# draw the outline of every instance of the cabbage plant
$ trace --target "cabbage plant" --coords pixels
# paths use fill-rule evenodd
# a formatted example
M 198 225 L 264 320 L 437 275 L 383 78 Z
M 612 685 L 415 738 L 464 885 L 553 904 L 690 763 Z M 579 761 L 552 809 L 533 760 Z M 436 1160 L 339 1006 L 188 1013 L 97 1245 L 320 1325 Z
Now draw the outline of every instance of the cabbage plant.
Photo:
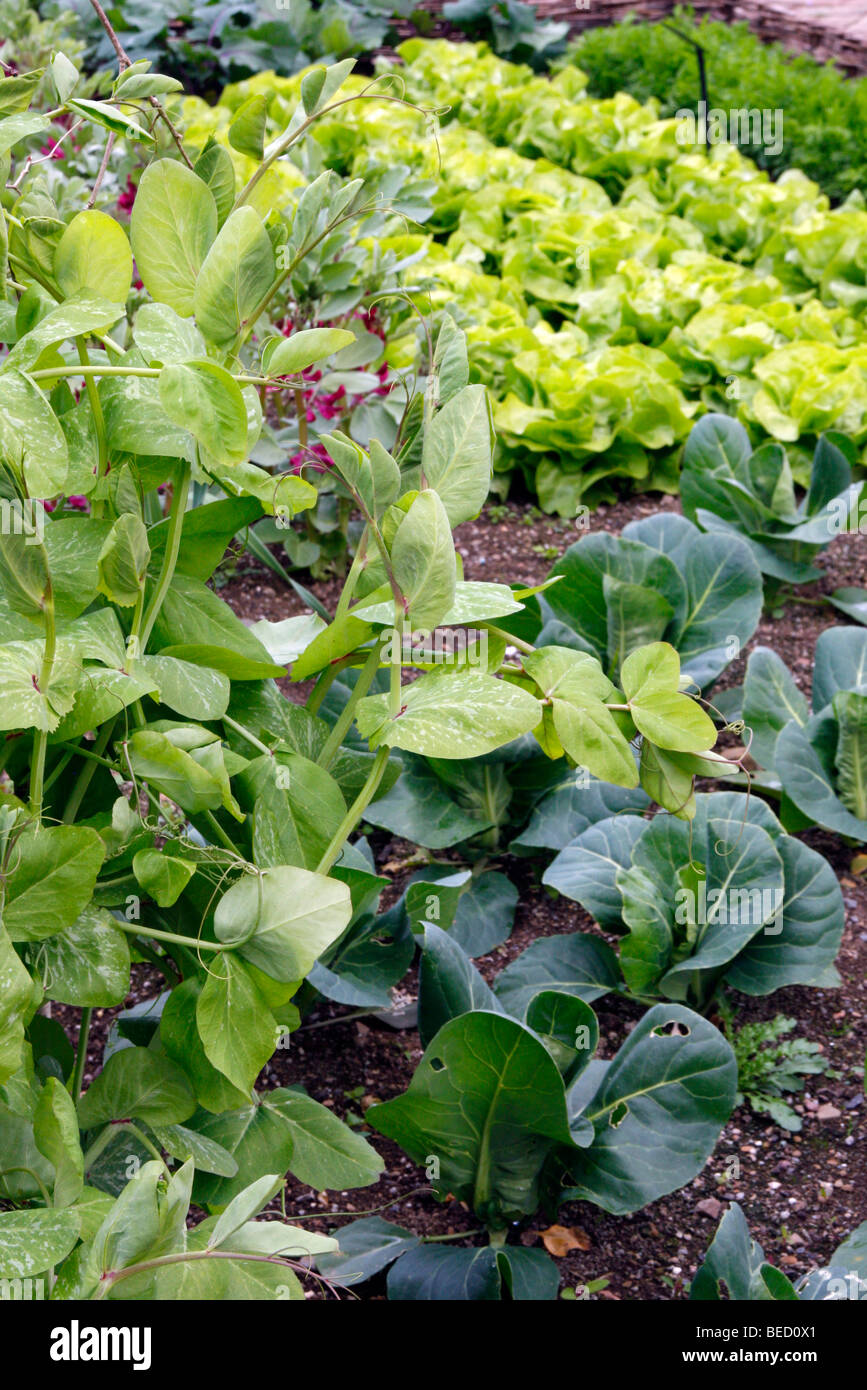
M 815 823 L 857 842 L 867 841 L 867 630 L 842 626 L 825 630 L 817 640 L 812 673 L 812 700 L 809 704 L 782 659 L 770 649 L 758 647 L 749 657 L 743 690 L 743 719 L 751 736 L 750 753 L 771 776 L 760 775 L 758 783 L 782 798 L 781 815 L 791 817 L 795 828 Z
M 649 821 L 627 813 L 597 821 L 557 853 L 542 882 L 583 905 L 603 929 L 623 936 L 616 958 L 597 937 L 549 938 L 536 943 L 503 973 L 510 988 L 525 989 L 534 969 L 543 959 L 551 980 L 570 978 L 576 990 L 621 989 L 640 999 L 670 998 L 704 1009 L 723 981 L 749 995 L 763 995 L 793 983 L 829 987 L 841 983 L 834 965 L 844 930 L 843 895 L 831 866 L 821 855 L 787 833 L 766 803 L 733 791 L 698 796 L 692 825 L 659 814 Z M 600 956 L 608 973 L 604 980 L 599 977 Z
M 571 546 L 555 564 L 550 574 L 560 581 L 541 597 L 555 621 L 548 620 L 537 643 L 560 642 L 594 654 L 614 680 L 628 654 L 641 644 L 663 639 L 677 647 L 684 675 L 695 689 L 709 686 L 720 674 L 754 633 L 761 613 L 762 591 L 760 569 L 744 540 L 704 534 L 685 517 L 661 513 L 626 525 L 620 537 L 596 531 Z
M 713 1240 L 690 1286 L 690 1299 L 694 1301 L 721 1301 L 724 1289 L 730 1301 L 867 1301 L 867 1223 L 862 1224 L 835 1250 L 826 1266 L 810 1270 L 794 1283 L 780 1270 L 767 1261 L 762 1248 L 751 1236 L 746 1218 L 738 1203 L 731 1202 L 718 1227 Z
M 823 434 L 818 441 L 813 456 L 808 490 L 799 501 L 791 468 L 783 444 L 768 441 L 754 451 L 746 430 L 739 422 L 725 415 L 708 414 L 694 426 L 685 447 L 680 492 L 685 515 L 707 532 L 742 539 L 749 546 L 764 575 L 779 582 L 804 583 L 821 577 L 814 560 L 836 536 L 849 529 L 853 519 L 857 531 L 863 481 L 853 482 L 848 442 L 839 435 Z
M 557 1268 L 545 1253 L 508 1241 L 510 1227 L 534 1215 L 541 1202 L 551 1211 L 565 1201 L 584 1200 L 615 1214 L 630 1213 L 687 1183 L 703 1166 L 734 1104 L 737 1070 L 732 1049 L 712 1023 L 678 1004 L 659 1004 L 646 1013 L 611 1060 L 595 1058 L 600 1029 L 592 1008 L 568 986 L 540 984 L 529 1002 L 499 987 L 509 972 L 504 970 L 491 990 L 450 935 L 431 925 L 425 927 L 419 989 L 419 1027 L 426 1051 L 406 1094 L 366 1111 L 371 1126 L 397 1142 L 428 1174 L 437 1200 L 463 1200 L 482 1224 L 488 1243 L 464 1249 L 431 1244 L 390 1223 L 369 1217 L 340 1231 L 341 1253 L 317 1258 L 318 1268 L 336 1281 L 352 1285 L 389 1266 L 388 1295 L 393 1300 L 543 1300 L 557 1297 Z

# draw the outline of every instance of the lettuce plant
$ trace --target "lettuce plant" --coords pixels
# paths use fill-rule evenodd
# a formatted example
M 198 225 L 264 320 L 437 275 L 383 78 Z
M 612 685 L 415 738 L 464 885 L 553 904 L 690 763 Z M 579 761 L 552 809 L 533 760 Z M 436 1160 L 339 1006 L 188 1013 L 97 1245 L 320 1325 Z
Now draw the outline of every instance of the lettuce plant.
M 659 814 L 649 821 L 626 813 L 601 820 L 581 833 L 555 856 L 542 881 L 585 907 L 604 930 L 624 935 L 617 958 L 596 938 L 549 938 L 536 944 L 503 973 L 511 988 L 524 989 L 543 960 L 550 979 L 572 978 L 576 989 L 601 991 L 598 962 L 602 956 L 607 972 L 603 987 L 620 989 L 645 1000 L 662 996 L 705 1008 L 722 981 L 750 995 L 762 995 L 795 983 L 829 987 L 840 983 L 834 964 L 845 928 L 842 893 L 832 868 L 821 855 L 787 833 L 765 802 L 733 792 L 696 796 L 692 825 Z
M 756 761 L 772 775 L 759 777 L 759 784 L 782 798 L 781 815 L 791 817 L 795 828 L 815 823 L 855 841 L 867 842 L 867 630 L 842 626 L 825 630 L 817 640 L 813 665 L 811 708 L 782 659 L 768 648 L 757 648 L 749 658 L 743 690 L 743 719 L 751 734 L 750 750 Z
M 301 1090 L 262 1086 L 260 1075 L 321 983 L 361 979 L 380 946 L 375 909 L 381 880 L 352 839 L 372 801 L 403 771 L 393 753 L 445 760 L 479 757 L 532 732 L 544 751 L 631 789 L 639 783 L 633 743 L 704 759 L 717 738 L 711 719 L 680 687 L 678 653 L 663 642 L 630 653 L 618 688 L 589 653 L 521 641 L 512 661 L 499 623 L 524 607 L 508 585 L 465 583 L 451 530 L 482 508 L 492 473 L 492 428 L 484 387 L 469 384 L 464 336 L 445 322 L 431 351 L 424 391 L 411 393 L 391 451 L 374 435 L 365 448 L 338 430 L 327 438 L 329 460 L 364 524 L 336 609 L 247 628 L 208 585 L 231 537 L 264 514 L 291 518 L 312 506 L 317 492 L 297 475 L 273 475 L 251 460 L 263 422 L 258 388 L 297 384 L 311 364 L 329 363 L 356 335 L 333 324 L 273 335 L 268 310 L 293 272 L 331 233 L 355 195 L 336 175 L 311 182 L 300 197 L 262 201 L 262 187 L 314 120 L 340 104 L 347 65 L 309 70 L 287 128 L 265 151 L 258 107 L 240 113 L 235 133 L 253 161 L 243 184 L 218 144 L 192 159 L 165 100 L 175 82 L 123 57 L 110 100 L 79 98 L 75 66 L 56 57 L 49 72 L 0 82 L 0 146 L 8 175 L 2 210 L 2 291 L 16 321 L 16 342 L 0 361 L 2 798 L 0 809 L 0 1025 L 0 1196 L 0 1277 L 40 1276 L 51 1298 L 202 1297 L 222 1289 L 280 1298 L 292 1260 L 316 1247 L 301 1233 L 254 1220 L 288 1172 L 318 1189 L 373 1184 L 384 1164 L 368 1143 Z M 27 105 L 46 83 L 67 113 L 104 132 L 105 160 L 132 142 L 146 160 L 129 225 L 91 206 L 57 206 L 26 151 L 48 118 Z M 148 962 L 164 987 L 119 1021 L 85 1090 L 91 1015 L 126 1000 L 132 963 Z M 553 1079 L 532 1131 L 568 1140 L 564 1094 Z M 285 699 L 274 682 L 286 674 L 313 685 L 305 706 Z M 76 1049 L 51 1011 L 54 1003 L 80 1011 Z M 387 931 L 396 972 L 409 964 L 403 923 Z M 328 719 L 327 693 L 340 676 L 349 694 Z M 189 1202 L 217 1219 L 188 1232 Z M 432 634 L 458 630 L 468 639 L 441 651 Z M 190 509 L 196 482 L 224 495 Z M 706 1125 L 710 1139 L 725 1110 L 721 1100 Z M 131 295 L 134 262 L 143 286 Z
M 574 992 L 540 984 L 528 1004 L 509 991 L 489 988 L 460 947 L 435 925 L 425 927 L 419 991 L 419 1027 L 426 1050 L 406 1094 L 366 1111 L 373 1127 L 400 1144 L 414 1161 L 426 1167 L 436 1198 L 464 1200 L 487 1231 L 488 1245 L 467 1250 L 428 1244 L 385 1222 L 360 1221 L 340 1232 L 342 1255 L 320 1258 L 318 1268 L 340 1282 L 354 1283 L 391 1264 L 387 1282 L 390 1299 L 549 1299 L 557 1296 L 558 1272 L 546 1254 L 507 1242 L 509 1225 L 533 1216 L 541 1201 L 553 1212 L 564 1201 L 587 1200 L 614 1214 L 627 1214 L 688 1182 L 702 1168 L 734 1103 L 736 1067 L 730 1046 L 711 1023 L 677 1004 L 661 1004 L 649 1010 L 611 1060 L 594 1058 L 600 1030 L 592 1008 Z
M 763 574 L 774 580 L 800 584 L 822 577 L 813 561 L 836 536 L 849 528 L 851 517 L 857 518 L 863 482 L 853 482 L 847 441 L 838 436 L 822 435 L 813 455 L 809 487 L 804 497 L 798 501 L 792 472 L 783 445 L 771 441 L 753 451 L 747 432 L 739 422 L 725 415 L 708 414 L 693 427 L 684 451 L 681 491 L 684 513 L 706 532 L 741 538 L 749 546 Z

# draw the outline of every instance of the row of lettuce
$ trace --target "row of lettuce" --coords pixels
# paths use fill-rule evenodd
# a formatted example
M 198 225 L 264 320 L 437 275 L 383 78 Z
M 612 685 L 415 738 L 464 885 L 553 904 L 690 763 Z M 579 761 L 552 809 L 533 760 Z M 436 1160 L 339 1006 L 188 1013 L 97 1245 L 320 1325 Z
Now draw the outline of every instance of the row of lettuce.
M 792 167 L 800 168 L 837 202 L 867 184 L 867 80 L 862 76 L 848 76 L 832 61 L 820 63 L 811 55 L 756 36 L 745 21 L 718 21 L 705 14 L 697 18 L 691 6 L 677 6 L 668 22 L 643 23 L 635 13 L 619 24 L 583 30 L 558 63 L 576 63 L 587 75 L 592 96 L 608 98 L 625 91 L 642 101 L 657 99 L 664 117 L 695 107 L 701 93 L 694 42 L 703 48 L 710 109 L 726 111 L 747 109 L 782 114 L 779 139 L 769 143 L 749 137 L 745 151 L 774 177 Z
M 402 45 L 399 76 L 382 76 L 369 101 L 343 110 L 315 131 L 324 164 L 350 176 L 369 175 L 372 166 L 397 161 L 438 183 L 426 229 L 397 232 L 385 245 L 417 259 L 407 277 L 427 311 L 449 307 L 467 329 L 474 374 L 493 391 L 498 439 L 497 472 L 521 468 L 545 509 L 572 515 L 580 502 L 610 493 L 609 479 L 623 477 L 638 487 L 676 490 L 678 451 L 697 413 L 708 406 L 738 414 L 756 435 L 793 443 L 832 427 L 846 431 L 860 447 L 867 438 L 863 247 L 867 217 L 857 197 L 834 210 L 815 184 L 794 170 L 774 182 L 728 143 L 704 149 L 678 144 L 678 123 L 622 94 L 605 101 L 588 99 L 582 72 L 570 66 L 550 81 L 492 56 L 483 46 L 414 40 Z M 239 109 L 256 96 L 265 98 L 273 133 L 283 128 L 298 82 L 265 73 L 226 90 L 215 109 L 188 101 L 183 108 L 194 141 L 228 129 Z M 417 363 L 420 346 L 409 316 L 405 336 L 389 344 L 388 359 L 403 368 Z M 403 94 L 429 116 L 392 99 Z
M 399 67 L 385 64 L 368 97 L 317 123 L 308 140 L 270 168 L 251 196 L 263 217 L 290 214 L 303 190 L 330 168 L 343 178 L 361 179 L 368 217 L 357 219 L 350 253 L 344 243 L 303 287 L 288 324 L 336 322 L 363 309 L 369 331 L 332 371 L 305 382 L 304 409 L 315 437 L 336 419 L 360 442 L 393 436 L 402 409 L 400 379 L 423 368 L 426 338 L 402 293 L 409 293 L 417 311 L 436 320 L 447 309 L 467 333 L 472 373 L 492 393 L 498 435 L 495 486 L 504 492 L 516 468 L 547 510 L 569 515 L 622 487 L 677 491 L 682 444 L 702 411 L 717 409 L 741 418 L 757 443 L 766 437 L 790 444 L 795 478 L 804 483 L 814 440 L 823 430 L 843 430 L 860 451 L 867 439 L 867 357 L 863 319 L 866 215 L 857 194 L 834 210 L 815 184 L 793 169 L 773 182 L 730 143 L 701 148 L 678 143 L 678 123 L 623 94 L 602 101 L 589 98 L 582 72 L 570 65 L 550 80 L 497 58 L 480 45 L 413 40 L 401 46 Z M 213 136 L 228 150 L 239 178 L 248 178 L 259 146 L 284 130 L 303 78 L 264 73 L 225 89 L 216 107 L 192 97 L 175 102 L 191 149 L 201 152 Z M 56 125 L 30 139 L 33 157 L 52 149 L 45 136 L 63 140 L 41 176 L 60 207 L 70 206 L 100 165 L 99 127 L 86 124 L 70 138 Z M 96 206 L 130 210 L 141 164 L 134 145 L 122 141 L 123 158 L 100 186 Z M 296 466 L 308 433 L 292 407 L 259 452 L 272 466 L 286 449 Z M 21 210 L 35 221 L 53 213 L 31 196 Z M 344 90 L 356 96 L 370 84 L 352 75 Z M 17 327 L 0 321 L 5 340 L 14 343 Z

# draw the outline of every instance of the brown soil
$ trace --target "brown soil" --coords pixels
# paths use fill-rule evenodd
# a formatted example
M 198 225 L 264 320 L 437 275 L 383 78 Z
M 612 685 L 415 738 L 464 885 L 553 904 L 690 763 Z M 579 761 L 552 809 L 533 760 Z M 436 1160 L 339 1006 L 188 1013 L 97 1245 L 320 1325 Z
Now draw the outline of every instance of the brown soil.
M 788 988 L 761 1000 L 734 995 L 738 1024 L 784 1013 L 797 1019 L 797 1035 L 821 1042 L 836 1076 L 808 1078 L 807 1090 L 793 1099 L 804 1120 L 802 1133 L 791 1135 L 744 1106 L 735 1111 L 703 1173 L 685 1188 L 629 1217 L 612 1217 L 583 1202 L 564 1207 L 555 1220 L 575 1229 L 581 1247 L 558 1261 L 564 1288 L 607 1276 L 609 1285 L 595 1298 L 661 1300 L 680 1297 L 709 1243 L 727 1198 L 739 1201 L 767 1257 L 793 1277 L 826 1260 L 840 1241 L 867 1218 L 863 1023 L 867 1009 L 867 882 L 849 874 L 851 853 L 836 836 L 815 829 L 802 837 L 828 857 L 841 879 L 848 924 L 838 964 L 844 982 L 839 990 Z M 365 1108 L 403 1092 L 422 1053 L 415 1030 L 396 1031 L 372 1019 L 340 1021 L 346 1010 L 323 1002 L 263 1072 L 263 1086 L 303 1082 L 312 1096 L 362 1129 L 386 1160 L 386 1173 L 374 1187 L 342 1193 L 317 1193 L 289 1179 L 287 1205 L 293 1217 L 336 1227 L 373 1210 L 419 1234 L 472 1234 L 478 1226 L 470 1211 L 453 1200 L 440 1205 L 430 1195 L 423 1172 L 393 1144 L 362 1127 Z M 577 538 L 574 524 L 542 516 L 533 507 L 512 503 L 506 509 L 487 507 L 481 518 L 458 529 L 467 578 L 533 583 L 545 578 L 553 559 Z M 538 870 L 524 859 L 505 865 L 522 891 L 512 938 L 477 964 L 488 980 L 537 937 L 597 928 L 577 904 L 550 897 L 538 884 Z M 816 636 L 842 617 L 831 607 L 789 601 L 778 618 L 764 617 L 755 638 L 722 682 L 727 686 L 742 679 L 744 659 L 755 644 L 773 645 L 808 692 Z M 255 562 L 227 582 L 220 593 L 243 618 L 276 620 L 304 610 L 299 598 Z M 826 577 L 802 593 L 812 599 L 841 586 L 864 583 L 867 537 L 838 538 L 820 562 Z M 675 498 L 643 496 L 596 510 L 589 527 L 618 533 L 630 519 L 679 508 Z M 641 1013 L 638 1005 L 598 1002 L 602 1054 L 611 1056 Z M 371 838 L 378 859 L 397 881 L 405 875 L 395 867 L 410 856 L 413 846 L 379 833 Z M 95 1067 L 113 1010 L 97 1011 L 88 1064 Z M 150 968 L 137 967 L 132 1002 L 157 992 L 159 978 Z M 548 1222 L 541 1213 L 516 1232 L 516 1240 L 536 1246 Z M 333 608 L 338 583 L 310 583 L 316 595 Z M 359 1288 L 362 1298 L 384 1298 L 384 1277 Z M 403 987 L 411 995 L 416 985 L 413 971 Z M 286 686 L 291 698 L 299 698 L 301 688 Z

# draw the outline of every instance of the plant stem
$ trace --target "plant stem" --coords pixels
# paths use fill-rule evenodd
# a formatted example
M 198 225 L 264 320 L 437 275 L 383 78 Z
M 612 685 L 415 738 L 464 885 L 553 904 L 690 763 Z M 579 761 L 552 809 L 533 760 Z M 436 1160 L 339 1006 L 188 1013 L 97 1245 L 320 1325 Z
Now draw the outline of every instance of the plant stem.
M 474 1231 L 464 1231 L 435 1236 L 423 1236 L 421 1239 L 424 1244 L 435 1243 L 441 1243 L 471 1238 L 482 1233 L 481 1228 Z M 492 1237 L 491 1244 L 497 1244 Z
M 298 426 L 299 448 L 304 449 L 308 442 L 308 426 L 306 408 L 304 398 L 304 392 L 302 387 L 294 387 L 294 394 L 295 407 Z
M 332 663 L 319 674 L 314 688 L 307 702 L 307 708 L 310 713 L 316 715 L 331 685 L 341 669 L 340 663 Z
M 53 589 L 49 578 L 44 600 L 45 632 L 45 642 L 38 682 L 39 692 L 45 696 L 49 687 L 56 650 L 56 631 Z M 44 788 L 44 773 L 48 734 L 46 730 L 37 729 L 34 734 L 33 754 L 30 784 L 30 810 L 38 824 L 41 819 Z
M 59 742 L 54 746 L 68 750 L 73 754 L 76 754 L 91 762 L 105 767 L 111 771 L 120 771 L 117 763 L 98 754 L 94 751 L 76 744 L 72 744 L 64 742 Z
M 116 717 L 106 722 L 102 727 L 92 751 L 76 745 L 74 751 L 84 757 L 85 761 L 79 772 L 63 814 L 63 823 L 70 824 L 75 818 L 98 765 L 103 763 L 114 771 L 113 765 L 106 762 L 101 756 L 109 742 L 116 723 Z
M 104 10 L 98 0 L 91 0 L 91 4 L 117 55 L 119 73 L 123 73 L 131 64 L 131 60 L 119 40 Z M 152 94 L 149 98 L 150 104 L 166 125 L 187 167 L 192 169 L 193 165 L 186 152 L 179 134 L 158 97 Z
M 4 1179 L 7 1175 L 18 1172 L 27 1174 L 40 1189 L 43 1200 L 46 1207 L 52 1207 L 52 1201 L 51 1195 L 40 1176 L 32 1169 L 23 1165 L 14 1165 L 0 1171 L 0 1180 Z
M 95 1296 L 95 1300 L 103 1300 L 115 1284 L 128 1277 L 151 1270 L 186 1262 L 207 1259 L 223 1259 L 274 1264 L 286 1268 L 300 1268 L 298 1262 L 283 1256 L 251 1253 L 226 1250 L 204 1250 L 179 1252 L 157 1257 L 127 1267 L 118 1271 L 110 1271 L 103 1275 L 103 1286 Z
M 75 1062 L 68 1086 L 73 1102 L 77 1105 L 81 1093 L 87 1056 L 87 1048 L 92 1015 L 92 1008 L 86 1007 L 82 1009 Z
M 387 746 L 383 746 L 377 752 L 365 783 L 334 835 L 317 866 L 317 873 L 327 874 L 337 860 L 347 839 L 360 822 L 367 807 L 373 799 L 387 764 L 390 750 Z
M 225 943 L 215 943 L 199 938 L 194 938 L 144 926 L 140 923 L 128 923 L 115 918 L 113 925 L 118 929 L 130 935 L 139 935 L 146 939 L 151 939 L 161 942 L 179 945 L 191 950 L 202 949 L 216 953 L 221 953 L 234 948 L 239 942 Z
M 209 826 L 213 834 L 215 834 L 221 845 L 233 854 L 237 856 L 238 850 L 216 818 L 210 810 L 205 810 L 202 814 Z
M 492 635 L 504 638 L 508 645 L 513 647 L 520 652 L 524 654 L 532 654 L 536 649 L 532 644 L 528 643 L 490 622 L 484 621 L 480 625 L 488 630 Z
M 356 588 L 358 580 L 366 562 L 366 555 L 369 533 L 369 525 L 366 525 L 360 538 L 352 564 L 341 593 L 335 613 L 335 622 L 343 616 L 347 610 Z
M 222 715 L 222 722 L 233 730 L 252 746 L 256 748 L 263 754 L 273 757 L 275 752 L 262 742 L 243 725 L 226 714 Z
M 133 1121 L 126 1121 L 123 1126 L 124 1130 L 129 1133 L 169 1172 L 168 1166 L 165 1162 L 160 1151 L 139 1128 Z
M 182 464 L 181 476 L 174 489 L 171 507 L 166 545 L 159 577 L 144 616 L 140 638 L 140 651 L 144 653 L 153 627 L 171 584 L 178 558 L 184 521 L 192 474 L 192 464 L 186 460 Z
M 154 368 L 119 366 L 98 364 L 94 365 L 63 366 L 40 369 L 27 374 L 32 380 L 48 380 L 57 378 L 78 377 L 85 378 L 103 376 L 136 377 L 154 379 L 158 378 L 162 369 Z M 244 374 L 239 374 L 233 379 L 240 384 L 266 385 L 271 383 L 274 378 Z
M 353 721 L 358 703 L 367 693 L 379 669 L 380 663 L 380 645 L 378 641 L 370 653 L 356 680 L 355 685 L 317 760 L 320 766 L 327 770 L 331 765 L 336 754 Z
M 94 375 L 88 372 L 84 380 L 96 432 L 98 451 L 98 482 L 106 475 L 108 466 L 108 449 L 106 425 Z M 79 358 L 82 368 L 91 367 L 85 340 L 80 336 L 75 339 Z M 96 498 L 92 505 L 92 514 L 95 519 L 101 518 L 104 510 L 104 499 Z
M 313 122 L 345 105 L 368 98 L 405 106 L 422 114 L 429 114 L 427 109 L 418 107 L 408 100 L 381 92 L 372 90 L 382 77 L 376 77 L 362 92 L 350 97 L 344 97 L 314 113 L 287 135 L 281 138 L 275 143 L 235 200 L 232 211 L 236 210 L 246 202 L 249 196 L 273 164 L 295 143 L 301 139 Z

